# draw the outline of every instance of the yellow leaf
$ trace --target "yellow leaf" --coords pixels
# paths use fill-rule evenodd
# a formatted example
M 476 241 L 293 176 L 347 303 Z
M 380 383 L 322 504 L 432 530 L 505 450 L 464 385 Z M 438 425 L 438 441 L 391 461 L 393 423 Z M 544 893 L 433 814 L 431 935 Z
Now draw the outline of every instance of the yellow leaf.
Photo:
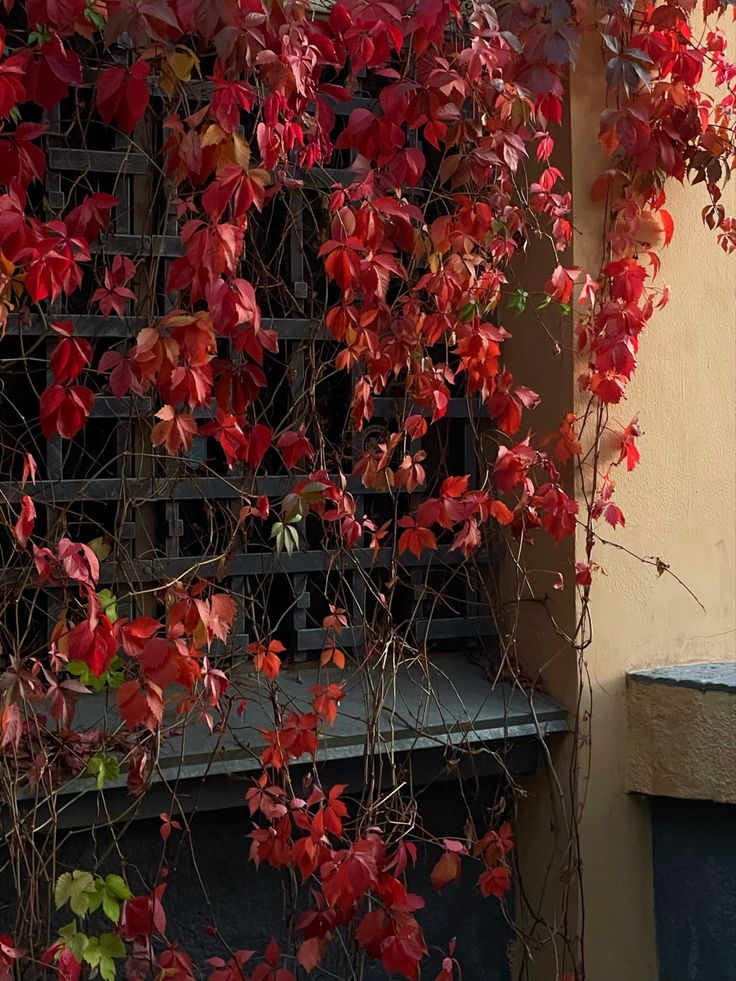
M 238 133 L 233 133 L 233 150 L 234 162 L 241 167 L 243 171 L 247 171 L 249 167 L 251 154 L 250 149 L 247 143 Z
M 254 168 L 249 171 L 249 175 L 250 179 L 264 186 L 266 186 L 272 183 L 272 178 L 270 172 L 261 168 Z
M 95 554 L 99 561 L 104 561 L 109 557 L 111 550 L 109 543 L 103 537 L 98 537 L 88 542 L 88 546 Z
M 186 83 L 190 81 L 193 67 L 199 68 L 199 61 L 196 55 L 189 49 L 185 47 L 168 51 L 161 66 L 160 85 L 164 92 L 169 96 L 173 94 L 177 81 Z
M 212 124 L 204 130 L 200 138 L 200 142 L 202 147 L 217 145 L 225 141 L 229 138 L 223 129 L 218 124 Z

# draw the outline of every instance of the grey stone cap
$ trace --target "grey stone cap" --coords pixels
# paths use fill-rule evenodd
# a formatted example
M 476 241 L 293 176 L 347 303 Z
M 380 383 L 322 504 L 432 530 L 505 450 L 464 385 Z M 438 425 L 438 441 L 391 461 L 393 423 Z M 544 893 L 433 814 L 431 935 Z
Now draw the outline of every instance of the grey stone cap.
M 704 691 L 727 691 L 736 693 L 736 660 L 732 662 L 701 662 L 671 665 L 631 672 L 627 676 L 632 682 L 646 684 L 657 684 L 689 688 Z

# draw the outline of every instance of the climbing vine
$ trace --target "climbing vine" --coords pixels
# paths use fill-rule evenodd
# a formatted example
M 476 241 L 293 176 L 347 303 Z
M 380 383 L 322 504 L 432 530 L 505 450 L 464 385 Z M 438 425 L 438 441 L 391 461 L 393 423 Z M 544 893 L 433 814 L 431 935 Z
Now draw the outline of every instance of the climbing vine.
M 386 795 L 373 725 L 399 672 L 433 654 L 408 627 L 420 602 L 451 610 L 460 580 L 497 619 L 500 646 L 485 678 L 523 686 L 513 625 L 493 591 L 493 555 L 504 547 L 517 575 L 516 606 L 529 595 L 525 559 L 539 537 L 581 538 L 583 553 L 573 569 L 552 569 L 549 586 L 578 593 L 578 627 L 566 640 L 585 678 L 584 653 L 591 641 L 590 590 L 601 566 L 596 543 L 625 523 L 614 483 L 639 463 L 640 422 L 625 400 L 644 332 L 669 297 L 659 275 L 660 253 L 677 232 L 666 204 L 671 183 L 703 183 L 710 199 L 702 217 L 724 252 L 736 251 L 736 222 L 721 200 L 735 157 L 736 74 L 719 23 L 731 13 L 719 0 L 465 3 L 455 0 L 314 3 L 291 0 L 5 0 L 0 40 L 0 318 L 5 348 L 2 424 L 4 547 L 1 750 L 6 849 L 17 901 L 0 937 L 0 980 L 40 966 L 70 981 L 89 975 L 211 980 L 289 981 L 324 967 L 340 978 L 361 978 L 367 961 L 408 979 L 418 978 L 430 944 L 443 949 L 437 981 L 461 979 L 462 952 L 450 937 L 424 937 L 421 898 L 406 882 L 413 863 L 429 860 L 434 890 L 473 874 L 480 902 L 509 903 L 514 859 L 513 805 L 502 804 L 447 838 L 434 840 L 417 823 L 411 787 Z M 267 713 L 254 722 L 244 816 L 252 861 L 282 873 L 292 912 L 286 934 L 259 951 L 231 950 L 197 967 L 166 929 L 164 861 L 148 882 L 128 882 L 123 872 L 57 867 L 62 792 L 85 778 L 99 792 L 124 781 L 134 810 L 161 778 L 161 752 L 185 728 L 203 728 L 215 745 L 250 719 L 254 701 Z M 150 550 L 126 555 L 123 500 L 112 524 L 39 492 L 59 478 L 58 460 L 82 459 L 79 483 L 105 476 L 106 436 L 86 438 L 104 405 L 131 418 L 131 441 L 116 450 L 133 477 L 160 475 L 171 486 L 196 467 L 228 488 L 226 506 L 207 502 L 201 562 L 157 578 L 153 498 L 137 501 Z M 598 138 L 609 163 L 590 191 L 606 221 L 605 257 L 599 269 L 572 265 L 572 198 L 557 155 L 569 122 L 568 73 L 590 38 L 598 40 L 608 96 Z M 318 678 L 298 705 L 284 692 L 283 677 L 299 668 L 278 627 L 286 602 L 267 566 L 254 589 L 228 586 L 233 556 L 255 553 L 290 561 L 315 542 L 335 560 L 325 575 Z M 503 353 L 515 334 L 533 331 L 579 358 L 579 398 L 552 433 L 534 428 L 539 396 L 510 372 Z M 322 784 L 318 759 L 346 696 L 347 676 L 367 678 L 365 779 L 361 793 Z M 457 463 L 447 422 L 461 400 L 470 420 L 475 472 Z M 126 253 L 121 218 L 148 173 L 143 233 Z M 54 177 L 54 160 L 76 140 L 88 162 L 65 186 Z M 566 935 L 559 977 L 585 977 L 580 936 Z M 164 847 L 188 828 L 174 789 L 160 828 Z M 95 187 L 89 174 L 115 150 L 125 161 Z M 545 271 L 536 285 L 524 280 L 523 256 L 531 247 Z M 300 236 L 289 282 L 279 269 L 296 227 Z M 366 557 L 348 590 L 339 573 L 357 552 Z M 299 346 L 284 325 L 290 319 L 312 324 Z M 91 724 L 84 707 L 104 698 L 103 722 Z M 442 581 L 415 571 L 441 559 Z M 293 767 L 307 763 L 308 778 L 296 784 Z M 577 760 L 568 779 L 576 801 Z

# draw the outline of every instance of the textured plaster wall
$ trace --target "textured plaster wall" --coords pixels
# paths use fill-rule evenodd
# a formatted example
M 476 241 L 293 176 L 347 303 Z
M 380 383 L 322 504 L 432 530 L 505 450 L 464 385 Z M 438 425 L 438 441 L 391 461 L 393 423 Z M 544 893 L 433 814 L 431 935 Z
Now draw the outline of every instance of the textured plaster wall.
M 599 578 L 593 593 L 594 643 L 587 655 L 593 689 L 592 762 L 582 834 L 588 973 L 590 981 L 652 981 L 656 978 L 650 825 L 645 801 L 628 794 L 625 676 L 627 671 L 669 663 L 736 659 L 736 260 L 725 256 L 699 218 L 706 197 L 699 190 L 674 188 L 669 200 L 676 227 L 674 243 L 664 252 L 660 282 L 673 285 L 670 307 L 656 315 L 642 340 L 637 377 L 615 418 L 625 425 L 637 410 L 646 435 L 640 442 L 643 462 L 632 475 L 620 474 L 616 496 L 627 517 L 627 525 L 608 537 L 638 556 L 660 556 L 702 601 L 705 612 L 672 577 L 658 576 L 653 568 L 612 547 L 599 548 L 597 558 L 608 575 Z M 576 235 L 574 263 L 596 269 L 601 239 L 601 212 L 588 202 L 588 190 L 603 161 L 592 149 L 604 96 L 590 81 L 600 75 L 597 52 L 585 52 L 573 80 L 572 145 Z M 724 196 L 727 212 L 736 212 L 736 190 L 732 185 Z

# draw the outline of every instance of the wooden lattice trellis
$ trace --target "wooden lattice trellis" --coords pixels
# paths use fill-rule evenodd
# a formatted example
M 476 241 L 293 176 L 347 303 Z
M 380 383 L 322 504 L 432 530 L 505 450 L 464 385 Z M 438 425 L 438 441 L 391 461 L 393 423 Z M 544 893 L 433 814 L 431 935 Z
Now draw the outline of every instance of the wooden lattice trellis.
M 384 582 L 398 578 L 401 584 L 392 612 L 394 630 L 413 647 L 451 649 L 493 645 L 494 627 L 488 600 L 493 560 L 488 550 L 471 564 L 445 543 L 428 557 L 398 556 L 394 546 L 374 554 L 368 548 L 340 549 L 308 525 L 294 554 L 276 554 L 266 528 L 260 537 L 245 538 L 237 518 L 244 494 L 266 494 L 273 503 L 295 484 L 274 453 L 268 456 L 258 478 L 238 467 L 229 471 L 206 437 L 197 438 L 187 458 L 174 461 L 151 449 L 150 428 L 156 407 L 149 398 L 98 396 L 84 432 L 75 441 L 43 440 L 37 428 L 37 396 L 45 381 L 27 354 L 36 345 L 48 355 L 55 341 L 48 328 L 49 319 L 72 320 L 77 334 L 93 341 L 96 364 L 103 351 L 131 343 L 140 329 L 178 305 L 165 291 L 167 267 L 183 251 L 158 154 L 164 137 L 149 120 L 130 138 L 117 136 L 111 146 L 102 142 L 108 132 L 82 121 L 87 90 L 80 87 L 48 122 L 46 204 L 52 216 L 67 212 L 85 192 L 106 190 L 118 199 L 111 228 L 100 240 L 81 290 L 44 316 L 12 317 L 5 344 L 14 344 L 19 366 L 25 360 L 23 407 L 13 406 L 7 371 L 2 415 L 10 429 L 33 441 L 43 476 L 29 492 L 44 504 L 49 537 L 63 530 L 79 541 L 102 536 L 112 546 L 100 579 L 119 596 L 120 613 L 132 615 L 152 609 L 154 591 L 164 582 L 203 576 L 232 591 L 239 611 L 229 645 L 234 652 L 256 636 L 278 637 L 296 661 L 322 650 L 326 636 L 321 623 L 330 603 L 345 608 L 353 626 L 341 635 L 340 644 L 349 648 L 382 642 L 375 606 Z M 328 291 L 315 258 L 323 225 L 318 216 L 331 186 L 347 180 L 345 170 L 316 170 L 300 178 L 274 209 L 268 207 L 247 238 L 242 273 L 256 283 L 266 327 L 277 332 L 280 350 L 265 365 L 272 402 L 259 408 L 260 418 L 278 431 L 303 416 L 306 391 L 309 419 L 327 432 L 333 449 L 326 463 L 348 474 L 370 441 L 378 439 L 399 408 L 389 394 L 375 399 L 375 419 L 362 435 L 349 432 L 350 379 L 330 369 L 337 348 L 320 326 Z M 430 429 L 432 444 L 425 441 L 432 472 L 441 476 L 443 456 L 449 472 L 466 472 L 477 487 L 484 440 L 478 407 L 465 398 L 453 398 L 446 419 Z M 115 254 L 135 260 L 137 303 L 125 318 L 92 315 L 91 293 Z M 357 510 L 379 521 L 413 511 L 413 495 L 379 493 L 348 477 L 348 488 L 355 496 Z M 373 104 L 370 96 L 360 95 L 335 110 L 344 117 L 356 106 Z M 252 263 L 268 269 L 268 280 L 262 289 Z M 18 499 L 17 481 L 4 485 L 6 497 Z M 202 89 L 191 85 L 188 97 L 196 101 Z

